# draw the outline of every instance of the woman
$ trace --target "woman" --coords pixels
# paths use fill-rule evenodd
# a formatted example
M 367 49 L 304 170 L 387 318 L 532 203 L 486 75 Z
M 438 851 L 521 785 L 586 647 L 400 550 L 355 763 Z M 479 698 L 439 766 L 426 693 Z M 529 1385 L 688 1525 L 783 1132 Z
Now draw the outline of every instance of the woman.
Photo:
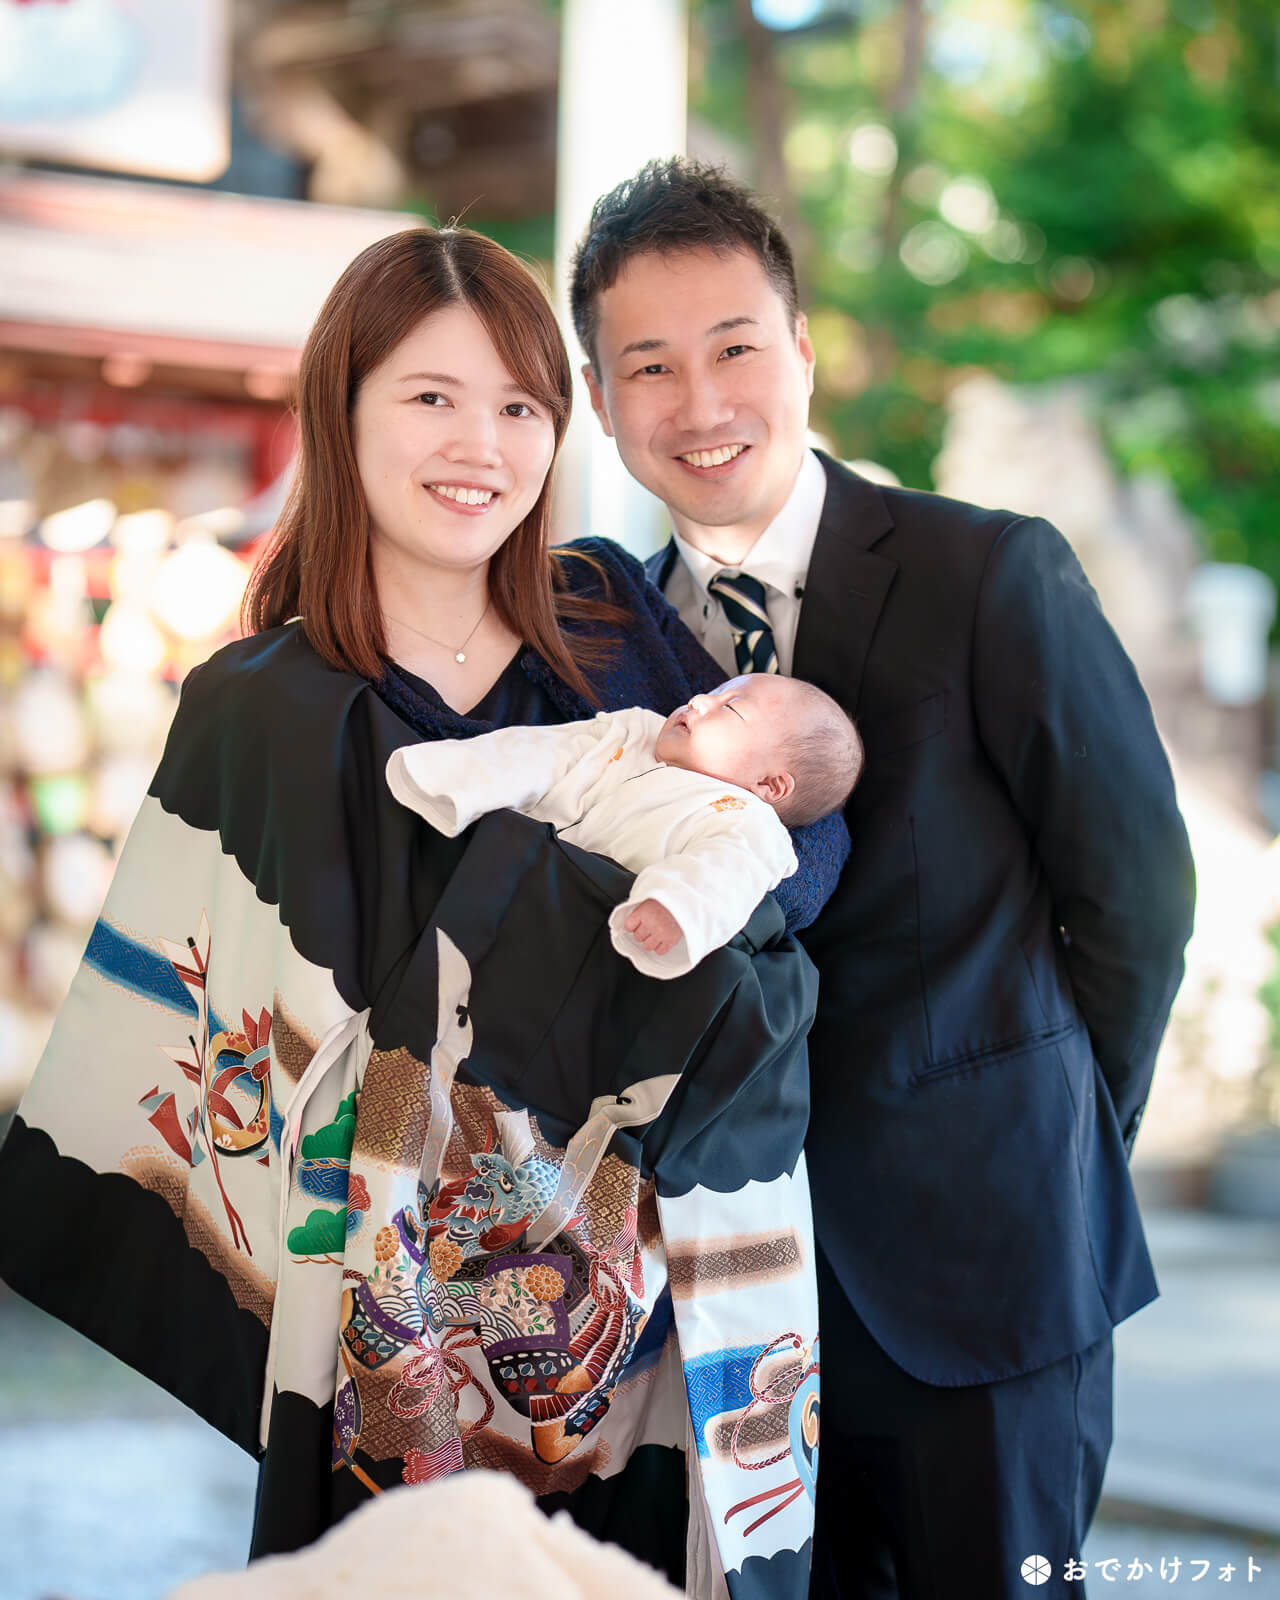
M 392 799 L 383 775 L 392 750 L 414 738 L 469 735 L 502 723 L 559 721 L 636 703 L 666 710 L 721 676 L 625 552 L 604 541 L 547 549 L 548 473 L 569 415 L 569 364 L 546 298 L 519 262 L 478 234 L 422 228 L 381 241 L 351 264 L 324 306 L 302 356 L 298 485 L 245 604 L 249 634 L 190 675 L 167 748 L 54 1035 L 0 1159 L 0 1199 L 40 1211 L 41 1229 L 0 1245 L 0 1273 L 15 1286 L 154 1378 L 263 1460 L 254 1553 L 304 1544 L 372 1492 L 479 1464 L 515 1471 L 542 1499 L 680 1575 L 700 1594 L 752 1555 L 769 1560 L 777 1594 L 804 1594 L 813 1428 L 803 1422 L 795 1450 L 751 1451 L 742 1427 L 767 1412 L 786 1445 L 790 1398 L 817 1377 L 803 1139 L 812 972 L 767 900 L 737 944 L 662 987 L 619 968 L 604 927 L 625 875 L 510 812 L 485 819 L 467 840 L 445 841 Z M 765 1264 L 720 1286 L 735 1337 L 696 1303 L 701 1238 L 739 1217 Z M 796 926 L 816 912 L 842 858 L 839 823 L 808 830 L 786 911 Z M 662 1234 L 684 1240 L 692 1288 L 668 1297 Z M 700 1460 L 693 1516 L 684 1515 L 684 1454 L 691 1418 Z M 690 1400 L 669 1383 L 673 1307 Z

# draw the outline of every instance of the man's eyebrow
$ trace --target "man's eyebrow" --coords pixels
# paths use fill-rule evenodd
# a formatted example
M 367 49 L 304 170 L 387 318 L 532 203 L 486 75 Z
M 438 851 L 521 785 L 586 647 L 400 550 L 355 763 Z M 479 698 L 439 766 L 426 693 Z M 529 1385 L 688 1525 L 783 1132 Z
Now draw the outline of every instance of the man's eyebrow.
M 706 330 L 704 337 L 709 338 L 715 337 L 742 326 L 758 326 L 758 319 L 745 315 L 722 320 Z M 619 361 L 630 354 L 648 352 L 667 348 L 669 342 L 658 337 L 630 342 L 618 354 Z
M 666 348 L 667 341 L 655 338 L 634 341 L 626 345 L 619 353 L 618 359 L 621 359 L 629 354 L 639 352 L 646 352 Z
M 425 381 L 463 389 L 467 387 L 465 381 L 455 376 L 437 372 L 415 372 L 402 375 L 396 382 Z M 531 393 L 518 383 L 509 383 L 504 388 L 504 392 L 519 394 Z
M 722 320 L 707 330 L 706 337 L 718 336 L 735 328 L 747 325 L 758 326 L 758 319 L 744 314 L 733 318 Z

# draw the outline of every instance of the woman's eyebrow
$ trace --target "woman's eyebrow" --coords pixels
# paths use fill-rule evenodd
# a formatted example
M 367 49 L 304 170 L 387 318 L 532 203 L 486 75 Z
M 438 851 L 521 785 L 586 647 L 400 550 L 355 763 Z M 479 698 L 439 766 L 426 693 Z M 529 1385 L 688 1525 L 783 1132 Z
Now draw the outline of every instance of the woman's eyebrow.
M 416 372 L 402 375 L 397 382 L 422 381 L 431 382 L 462 389 L 467 387 L 466 382 L 456 376 L 437 372 Z M 504 386 L 504 392 L 532 396 L 532 392 L 517 383 L 512 382 Z
M 465 387 L 464 381 L 452 375 L 436 372 L 413 372 L 401 376 L 398 380 L 402 382 L 413 381 L 424 381 L 433 382 L 460 387 Z

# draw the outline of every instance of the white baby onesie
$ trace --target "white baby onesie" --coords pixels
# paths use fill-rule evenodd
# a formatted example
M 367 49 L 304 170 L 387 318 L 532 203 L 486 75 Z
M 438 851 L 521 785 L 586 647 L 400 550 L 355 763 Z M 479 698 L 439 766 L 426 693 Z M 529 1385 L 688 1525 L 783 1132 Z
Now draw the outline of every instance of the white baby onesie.
M 679 976 L 742 929 L 763 895 L 796 870 L 797 862 L 786 827 L 769 805 L 746 789 L 657 761 L 654 744 L 665 719 L 654 711 L 632 708 L 561 725 L 505 728 L 464 740 L 444 740 L 403 747 L 391 756 L 386 775 L 394 796 L 450 838 L 489 811 L 508 807 L 556 827 L 561 838 L 585 850 L 607 855 L 636 874 L 631 896 L 610 915 L 612 944 L 644 974 L 666 978 Z M 642 900 L 653 898 L 675 917 L 684 935 L 666 956 L 644 950 L 625 930 L 625 920 Z

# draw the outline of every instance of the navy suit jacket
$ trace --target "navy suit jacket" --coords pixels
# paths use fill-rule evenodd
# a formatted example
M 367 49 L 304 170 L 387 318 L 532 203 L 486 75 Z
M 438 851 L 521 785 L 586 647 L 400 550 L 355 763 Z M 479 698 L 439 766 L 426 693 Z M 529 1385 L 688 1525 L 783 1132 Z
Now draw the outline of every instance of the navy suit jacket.
M 819 1240 L 857 1312 L 888 1355 L 930 1384 L 968 1385 L 1040 1368 L 1096 1341 L 1157 1293 L 1126 1164 L 1183 964 L 1193 905 L 1192 863 L 1170 773 L 1142 687 L 1067 542 L 1048 523 L 916 491 L 876 487 L 823 455 L 828 489 L 802 602 L 792 670 L 830 693 L 859 721 L 867 769 L 846 810 L 853 852 L 835 895 L 803 939 L 820 972 L 819 1013 L 811 1034 L 812 1124 L 806 1145 Z M 648 564 L 661 588 L 677 554 L 671 544 Z

